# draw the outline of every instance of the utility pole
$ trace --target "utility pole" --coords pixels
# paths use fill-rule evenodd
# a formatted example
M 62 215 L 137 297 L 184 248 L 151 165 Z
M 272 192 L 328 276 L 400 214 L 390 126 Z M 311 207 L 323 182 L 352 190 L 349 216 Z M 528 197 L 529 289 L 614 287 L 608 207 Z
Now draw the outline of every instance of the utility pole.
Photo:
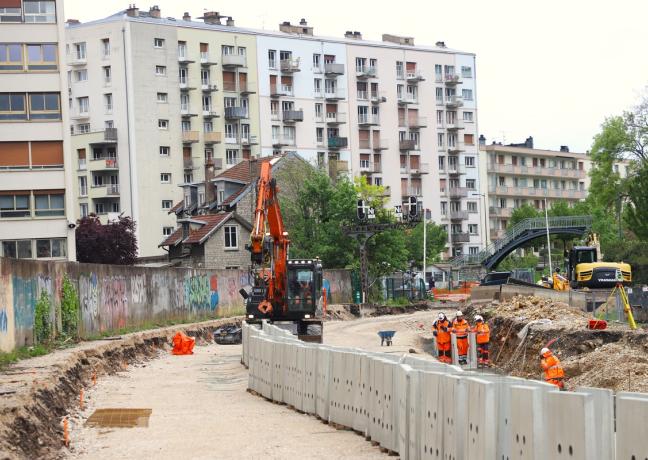
M 427 211 L 423 206 L 423 214 L 424 212 L 423 221 L 424 232 L 423 245 L 423 268 L 422 270 L 423 274 L 423 278 L 424 284 L 426 281 L 426 268 L 427 240 Z
M 549 276 L 552 276 L 553 272 L 552 261 L 551 256 L 551 252 L 550 235 L 549 231 L 548 214 L 547 204 L 546 193 L 546 189 L 545 192 L 544 202 L 545 212 L 546 232 L 547 238 L 548 252 L 550 271 Z

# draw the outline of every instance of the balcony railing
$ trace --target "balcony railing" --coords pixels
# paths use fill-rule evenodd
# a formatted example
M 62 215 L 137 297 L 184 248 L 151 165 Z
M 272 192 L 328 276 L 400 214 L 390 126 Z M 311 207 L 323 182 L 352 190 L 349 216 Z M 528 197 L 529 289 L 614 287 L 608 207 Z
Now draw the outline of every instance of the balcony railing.
M 373 150 L 385 150 L 389 148 L 389 143 L 387 139 L 379 138 L 381 139 L 374 139 L 373 142 Z
M 344 74 L 344 64 L 336 63 L 325 63 L 324 66 L 324 71 L 325 75 L 331 75 L 331 76 L 335 75 L 335 76 Z
M 495 172 L 542 176 L 558 177 L 563 178 L 574 178 L 583 179 L 587 176 L 585 170 L 570 168 L 561 168 L 539 167 L 527 166 L 489 162 L 488 167 L 488 172 Z
M 182 134 L 182 142 L 185 143 L 194 143 L 199 142 L 199 132 L 197 131 L 183 131 Z
M 201 90 L 205 92 L 211 92 L 219 90 L 216 84 L 212 84 L 208 82 L 201 82 Z
M 462 121 L 456 119 L 451 121 L 446 122 L 445 128 L 448 130 L 453 131 L 464 129 L 464 126 Z
M 429 164 L 427 163 L 421 163 L 417 166 L 410 166 L 409 173 L 413 175 L 416 175 L 429 174 Z
M 107 195 L 119 195 L 120 193 L 120 188 L 119 184 L 108 184 L 106 189 Z
M 348 143 L 348 139 L 345 137 L 341 137 L 335 136 L 333 137 L 329 137 L 328 140 L 328 148 L 331 149 L 339 149 L 347 147 Z
M 447 195 L 448 193 L 449 198 L 453 199 L 467 197 L 468 195 L 468 188 L 462 187 L 450 187 L 448 190 Z
M 468 243 L 470 240 L 470 234 L 468 233 L 452 233 L 451 237 L 453 243 Z
M 246 119 L 248 116 L 248 111 L 246 107 L 238 107 L 235 106 L 231 107 L 225 107 L 225 119 Z
M 113 142 L 117 142 L 118 139 L 117 134 L 117 128 L 105 128 L 104 131 L 104 140 L 107 141 Z
M 281 61 L 280 64 L 280 68 L 281 72 L 287 73 L 298 72 L 300 71 L 300 62 L 299 58 L 295 59 L 286 59 Z
M 452 154 L 456 154 L 464 151 L 464 147 L 463 143 L 454 141 L 456 142 L 452 145 L 448 145 L 447 148 L 448 153 Z
M 495 207 L 491 206 L 490 208 L 489 206 L 489 213 L 491 216 L 502 217 L 511 217 L 514 209 L 513 208 L 503 207 Z
M 360 100 L 368 100 L 369 98 L 369 92 L 365 90 L 358 90 L 357 93 L 357 99 Z
M 461 79 L 459 75 L 453 74 L 446 74 L 444 77 L 444 81 L 446 85 L 451 86 L 461 83 Z
M 418 116 L 420 117 L 415 117 L 408 119 L 408 124 L 409 128 L 416 129 L 420 128 L 427 127 L 427 117 L 422 117 Z
M 406 73 L 406 77 L 407 81 L 413 83 L 421 81 L 424 81 L 425 79 L 419 70 L 408 70 Z
M 209 66 L 210 65 L 214 65 L 216 64 L 216 60 L 211 58 L 208 52 L 201 52 L 200 55 L 200 61 L 201 65 Z
M 378 125 L 380 124 L 379 116 L 378 115 L 368 114 L 359 114 L 358 117 L 358 124 L 361 125 L 365 126 Z
M 356 74 L 357 78 L 370 78 L 375 77 L 377 72 L 377 68 L 374 66 L 356 66 Z
M 345 123 L 347 122 L 346 113 L 334 112 L 327 112 L 326 115 L 326 123 L 331 124 L 340 124 Z
M 458 211 L 450 211 L 450 219 L 453 220 L 467 220 L 468 218 L 468 212 L 466 211 L 456 210 Z
M 466 171 L 465 164 L 455 163 L 448 163 L 447 170 L 448 174 L 453 175 L 461 175 L 466 174 Z
M 193 159 L 189 157 L 190 158 L 183 158 L 183 168 L 186 169 L 194 169 L 194 164 Z
M 584 190 L 565 189 L 545 188 L 524 187 L 502 186 L 489 186 L 489 192 L 498 195 L 502 195 L 528 197 L 535 197 L 544 198 L 545 196 L 549 198 L 556 198 L 571 199 L 573 200 L 586 198 L 587 194 Z
M 270 84 L 270 95 L 273 97 L 289 96 L 293 96 L 293 86 L 289 85 L 281 84 L 282 85 Z
M 359 142 L 359 148 L 362 149 L 371 149 L 371 141 L 368 139 L 360 139 Z
M 370 98 L 372 103 L 375 104 L 379 104 L 387 101 L 386 95 L 386 91 L 371 91 Z
M 220 132 L 205 132 L 204 135 L 204 140 L 205 144 L 210 144 L 221 143 L 222 141 L 222 133 Z
M 418 150 L 418 146 L 415 140 L 407 139 L 402 139 L 404 140 L 399 140 L 399 149 L 403 151 L 408 150 Z
M 403 193 L 403 195 L 421 197 L 422 195 L 422 188 L 420 187 L 410 187 L 406 189 L 406 192 L 408 193 Z
M 246 67 L 246 55 L 228 54 L 223 54 L 222 56 L 221 65 L 224 67 Z
M 285 110 L 287 111 L 283 111 L 283 120 L 285 123 L 300 122 L 304 120 L 303 110 Z
M 326 89 L 325 92 L 325 98 L 332 101 L 335 100 L 341 100 L 345 98 L 345 95 L 343 90 L 339 89 Z
M 274 137 L 272 140 L 272 145 L 275 147 L 288 146 L 292 146 L 296 144 L 295 138 L 293 137 L 280 136 L 278 137 Z
M 463 106 L 463 101 L 462 97 L 458 96 L 454 95 L 456 96 L 451 96 L 446 98 L 446 106 L 450 108 L 454 108 Z

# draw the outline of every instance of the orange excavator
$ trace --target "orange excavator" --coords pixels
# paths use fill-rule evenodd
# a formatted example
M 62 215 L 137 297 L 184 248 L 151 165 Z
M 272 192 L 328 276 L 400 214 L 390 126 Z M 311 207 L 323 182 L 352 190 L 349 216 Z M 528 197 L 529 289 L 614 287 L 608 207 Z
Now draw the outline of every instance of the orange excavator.
M 251 323 L 259 323 L 264 319 L 291 330 L 303 341 L 322 342 L 322 322 L 318 307 L 322 288 L 323 274 L 322 265 L 320 259 L 305 259 L 289 260 L 288 256 L 290 241 L 283 222 L 278 196 L 279 189 L 272 175 L 272 161 L 262 161 L 256 189 L 257 195 L 251 241 L 246 247 L 251 253 L 251 272 L 253 280 L 253 286 L 250 292 L 241 289 L 240 293 L 246 302 L 246 322 Z

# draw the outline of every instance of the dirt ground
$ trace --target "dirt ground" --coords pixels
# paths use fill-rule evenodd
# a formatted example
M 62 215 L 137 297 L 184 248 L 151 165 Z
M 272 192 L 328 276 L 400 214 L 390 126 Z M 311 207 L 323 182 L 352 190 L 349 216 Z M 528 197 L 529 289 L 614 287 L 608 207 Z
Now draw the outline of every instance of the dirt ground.
M 85 395 L 86 407 L 72 418 L 70 459 L 129 459 L 138 458 L 175 459 L 180 458 L 203 459 L 369 459 L 387 457 L 363 438 L 350 431 L 338 431 L 311 416 L 299 413 L 246 392 L 247 370 L 240 364 L 241 346 L 196 346 L 194 356 L 175 356 L 165 352 L 159 358 L 130 368 L 113 376 L 102 377 L 95 387 L 87 390 Z M 83 421 L 97 408 L 152 408 L 149 427 L 125 428 L 95 428 L 83 426 Z

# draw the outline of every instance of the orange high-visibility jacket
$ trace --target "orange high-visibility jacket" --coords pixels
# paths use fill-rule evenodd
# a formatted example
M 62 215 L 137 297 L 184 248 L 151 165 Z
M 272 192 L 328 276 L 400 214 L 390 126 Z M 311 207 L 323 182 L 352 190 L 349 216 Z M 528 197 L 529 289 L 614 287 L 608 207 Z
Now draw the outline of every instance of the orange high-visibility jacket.
M 476 340 L 477 344 L 489 343 L 490 339 L 490 332 L 488 324 L 485 322 L 478 322 L 472 331 L 476 333 Z
M 457 338 L 467 338 L 470 327 L 467 321 L 464 319 L 459 320 L 455 319 L 452 326 L 452 332 L 455 333 Z
M 450 323 L 447 319 L 445 320 L 437 320 L 433 324 L 434 335 L 436 336 L 438 343 L 450 343 Z
M 554 356 L 550 351 L 543 356 L 543 358 L 541 361 L 541 365 L 545 375 L 545 381 L 556 379 L 562 379 L 564 376 L 564 371 L 558 358 Z

